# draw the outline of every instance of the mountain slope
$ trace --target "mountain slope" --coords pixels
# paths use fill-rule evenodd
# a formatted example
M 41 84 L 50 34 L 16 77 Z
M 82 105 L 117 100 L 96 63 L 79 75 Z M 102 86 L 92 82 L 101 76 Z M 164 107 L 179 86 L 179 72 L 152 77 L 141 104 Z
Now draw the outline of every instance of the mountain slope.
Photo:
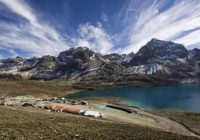
M 72 48 L 59 54 L 58 57 L 48 56 L 44 56 L 40 58 L 30 58 L 28 59 L 19 57 L 0 60 L 0 78 L 9 78 L 16 79 L 20 78 L 25 79 L 32 79 L 36 80 L 41 79 L 45 80 L 60 79 L 64 79 L 73 80 L 80 83 L 82 82 L 90 84 L 105 82 L 103 83 L 123 84 L 123 85 L 127 84 L 134 85 L 135 81 L 139 81 L 139 84 L 148 82 L 152 83 L 160 80 L 168 82 L 172 80 L 175 81 L 180 81 L 184 79 L 191 78 L 195 79 L 199 77 L 199 69 L 200 53 L 199 49 L 196 49 L 189 51 L 182 45 L 171 42 L 163 41 L 155 39 L 152 39 L 135 54 L 132 53 L 128 54 L 112 54 L 104 55 L 94 52 L 89 49 L 84 47 Z
M 149 42 L 139 50 L 130 62 L 130 65 L 136 65 L 147 64 L 151 62 L 152 61 L 160 60 L 167 61 L 167 60 L 170 61 L 176 60 L 178 58 L 183 59 L 187 57 L 189 53 L 189 52 L 183 45 L 174 43 L 172 42 L 168 42 L 155 39 L 153 39 Z

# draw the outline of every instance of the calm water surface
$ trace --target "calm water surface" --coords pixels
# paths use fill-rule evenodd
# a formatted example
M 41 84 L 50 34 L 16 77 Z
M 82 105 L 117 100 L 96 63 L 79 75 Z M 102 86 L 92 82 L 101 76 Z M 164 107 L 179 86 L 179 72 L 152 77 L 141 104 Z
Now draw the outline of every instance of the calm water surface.
M 200 112 L 200 85 L 175 85 L 177 86 L 156 87 L 135 88 L 119 88 L 107 89 L 92 91 L 86 91 L 78 92 L 78 93 L 67 96 L 67 98 L 74 98 L 93 97 L 121 97 L 121 103 L 124 103 L 129 105 L 133 105 L 141 108 L 148 109 L 173 109 L 190 112 Z

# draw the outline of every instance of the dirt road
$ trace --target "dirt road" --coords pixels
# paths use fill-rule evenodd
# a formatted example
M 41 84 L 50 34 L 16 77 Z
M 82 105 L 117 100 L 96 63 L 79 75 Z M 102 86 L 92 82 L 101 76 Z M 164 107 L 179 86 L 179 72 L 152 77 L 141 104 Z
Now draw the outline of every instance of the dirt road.
M 93 110 L 98 111 L 104 114 L 106 119 L 108 120 L 125 123 L 131 123 L 135 124 L 149 127 L 165 131 L 175 133 L 182 135 L 190 136 L 194 136 L 200 138 L 198 135 L 192 132 L 182 125 L 174 121 L 167 118 L 162 117 L 143 110 L 138 108 L 132 107 L 126 107 L 127 109 L 132 110 L 133 113 L 128 113 L 124 111 L 107 107 L 105 106 L 107 105 L 94 104 L 90 104 L 89 108 L 88 106 L 82 107 L 84 109 L 89 109 Z

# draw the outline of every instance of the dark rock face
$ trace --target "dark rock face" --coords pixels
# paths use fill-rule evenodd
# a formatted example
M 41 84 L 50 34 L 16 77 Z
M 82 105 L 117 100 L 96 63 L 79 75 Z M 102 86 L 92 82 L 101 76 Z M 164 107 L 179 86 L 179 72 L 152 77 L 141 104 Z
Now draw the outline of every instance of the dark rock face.
M 81 83 L 95 84 L 100 83 L 106 82 L 113 83 L 117 85 L 138 85 L 147 83 L 151 85 L 161 83 L 166 83 L 173 80 L 178 81 L 182 79 L 193 78 L 199 78 L 200 68 L 199 64 L 200 58 L 200 50 L 196 49 L 189 51 L 182 45 L 171 42 L 164 41 L 153 39 L 140 49 L 136 54 L 132 53 L 123 55 L 114 53 L 112 54 L 104 55 L 94 52 L 87 48 L 83 47 L 76 48 L 72 48 L 59 54 L 58 57 L 48 56 L 44 56 L 40 58 L 32 58 L 26 59 L 19 57 L 0 60 L 0 78 L 20 77 L 22 78 L 38 80 L 39 79 L 49 80 L 54 79 L 72 79 Z
M 139 50 L 130 62 L 130 65 L 136 65 L 147 64 L 151 61 L 155 60 L 156 59 L 164 60 L 168 60 L 172 61 L 178 58 L 185 58 L 187 57 L 189 53 L 188 51 L 183 45 L 174 43 L 172 42 L 168 42 L 155 39 L 153 39 L 149 42 Z
M 58 59 L 59 70 L 64 71 L 73 70 L 77 69 L 75 70 L 81 70 L 82 69 L 81 66 L 82 63 L 81 60 L 77 59 L 72 58 L 74 57 L 68 56 L 63 56 L 59 58 Z
M 115 61 L 115 62 L 119 61 L 123 58 L 122 55 L 114 53 L 111 54 L 105 55 L 104 54 L 104 58 L 109 60 L 110 61 Z
M 24 60 L 24 59 L 20 57 L 15 57 L 17 58 L 12 58 L 14 59 L 10 58 L 2 60 L 1 61 L 2 65 L 0 66 L 5 67 L 13 66 L 20 65 Z
M 103 57 L 111 62 L 118 62 L 124 64 L 129 63 L 127 62 L 131 62 L 129 61 L 136 55 L 132 52 L 128 54 L 122 54 L 122 55 L 115 53 L 104 55 Z
M 26 59 L 23 64 L 26 66 L 33 67 L 35 67 L 39 62 L 39 58 L 34 57 L 32 58 Z
M 58 63 L 59 70 L 66 72 L 67 71 L 85 71 L 91 69 L 97 68 L 104 64 L 106 60 L 104 60 L 103 56 L 102 58 L 100 54 L 96 53 L 95 53 L 87 48 L 82 48 L 80 47 L 75 49 L 73 48 L 68 50 L 60 53 L 57 59 Z
M 72 57 L 74 59 L 78 59 L 84 62 L 88 62 L 90 59 L 90 58 L 94 53 L 93 51 L 89 50 L 90 49 L 83 47 L 85 48 L 80 47 L 78 48 L 72 48 L 67 51 L 61 52 L 58 57 L 58 60 L 62 62 L 64 62 L 68 60 L 68 58 Z
M 190 51 L 189 52 L 189 59 L 198 60 L 200 61 L 200 49 L 194 48 L 196 49 L 194 49 Z
M 54 67 L 56 64 L 56 58 L 52 56 L 42 56 L 44 57 L 37 59 L 39 60 L 37 64 L 36 65 L 37 68 L 50 69 L 54 69 Z

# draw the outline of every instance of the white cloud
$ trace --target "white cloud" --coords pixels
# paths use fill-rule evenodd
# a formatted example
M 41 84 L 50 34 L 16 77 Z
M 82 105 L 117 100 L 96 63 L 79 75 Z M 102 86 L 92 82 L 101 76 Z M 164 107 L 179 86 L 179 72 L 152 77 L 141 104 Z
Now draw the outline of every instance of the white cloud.
M 12 57 L 17 57 L 18 55 L 18 53 L 17 53 L 11 49 L 9 49 L 8 52 L 11 53 Z
M 200 30 L 196 30 L 200 27 L 200 15 L 199 11 L 200 7 L 200 0 L 176 0 L 172 6 L 165 10 L 160 12 L 161 7 L 169 0 L 146 0 L 141 2 L 140 0 L 127 0 L 118 15 L 118 18 L 114 18 L 119 28 L 124 28 L 119 26 L 122 25 L 125 27 L 121 33 L 117 32 L 113 35 L 108 33 L 100 22 L 97 22 L 97 25 L 88 24 L 82 24 L 77 28 L 78 35 L 76 38 L 71 36 L 71 40 L 67 41 L 56 29 L 42 20 L 38 19 L 37 12 L 32 9 L 24 0 L 0 0 L 0 5 L 8 8 L 8 9 L 26 20 L 26 22 L 19 22 L 19 24 L 9 24 L 0 20 L 0 45 L 1 43 L 0 49 L 5 47 L 13 51 L 17 49 L 31 53 L 34 56 L 40 56 L 49 54 L 52 55 L 56 55 L 60 52 L 69 48 L 71 43 L 71 47 L 80 46 L 85 46 L 95 51 L 105 54 L 114 52 L 123 53 L 136 52 L 144 45 L 153 38 L 156 38 L 164 40 L 169 40 L 184 44 L 188 48 L 192 45 L 200 44 Z M 108 16 L 103 12 L 100 18 L 105 22 L 109 22 L 112 18 L 108 19 Z M 116 50 L 114 50 L 114 45 L 120 45 L 124 44 Z M 16 55 L 14 51 L 12 54 Z
M 112 39 L 110 35 L 100 26 L 95 26 L 88 23 L 87 24 L 83 24 L 79 26 L 78 31 L 80 38 L 76 40 L 76 46 L 85 46 L 93 50 L 101 53 L 104 54 L 110 53 L 113 47 Z
M 128 41 L 130 45 L 124 48 L 123 54 L 124 53 L 130 52 L 132 51 L 137 52 L 141 46 L 145 45 L 145 44 L 153 38 L 157 38 L 163 40 L 169 40 L 174 41 L 178 43 L 182 43 L 187 46 L 186 47 L 191 45 L 194 44 L 200 43 L 200 33 L 198 30 L 194 30 L 194 29 L 200 27 L 200 15 L 199 11 L 200 7 L 200 1 L 198 0 L 191 0 L 193 1 L 185 0 L 176 0 L 172 6 L 168 9 L 164 11 L 160 12 L 159 13 L 160 8 L 164 5 L 167 0 L 161 1 L 154 0 L 151 5 L 147 6 L 149 7 L 144 6 L 140 9 L 138 10 L 139 12 L 138 17 L 136 20 L 136 22 L 130 21 L 128 27 L 125 27 L 128 29 L 126 33 L 129 36 Z M 185 36 L 180 36 L 184 33 L 193 29 L 194 31 L 190 33 Z M 179 36 L 179 38 L 178 39 L 175 37 Z M 135 0 L 130 1 L 133 2 L 135 2 Z M 136 15 L 131 15 L 134 16 Z
M 198 31 L 195 31 L 191 33 L 186 36 L 183 37 L 176 40 L 174 41 L 187 45 L 185 46 L 190 46 L 198 44 L 200 44 L 200 30 L 196 30 Z
M 66 50 L 70 47 L 69 44 L 73 47 L 80 46 L 85 46 L 93 50 L 104 54 L 111 52 L 113 45 L 112 41 L 112 37 L 104 30 L 102 24 L 98 21 L 96 26 L 88 23 L 86 24 L 82 24 L 77 28 L 78 36 L 75 38 L 71 37 L 71 41 L 70 39 L 67 44 L 65 39 L 51 26 L 46 23 L 42 22 L 37 17 L 37 13 L 22 0 L 17 0 L 13 1 L 9 0 L 0 0 L 0 3 L 2 3 L 11 11 L 15 13 L 24 18 L 28 22 L 20 22 L 20 25 L 14 24 L 9 24 L 4 22 L 0 22 L 0 30 L 2 31 L 0 35 L 0 41 L 1 45 L 0 48 L 5 47 L 12 52 L 13 55 L 18 55 L 13 51 L 16 49 L 28 52 L 33 56 L 52 55 L 56 55 L 60 52 Z M 103 13 L 102 17 L 104 21 L 108 20 L 106 15 Z
M 25 3 L 21 0 L 0 0 L 0 2 L 7 6 L 9 9 L 23 17 L 28 20 L 31 24 L 36 25 L 37 23 L 37 19 L 33 13 L 31 12 L 34 12 L 30 10 L 32 9 Z
M 33 57 L 34 55 L 38 56 L 50 54 L 48 55 L 56 55 L 61 51 L 68 49 L 69 47 L 64 38 L 51 26 L 46 23 L 41 23 L 43 22 L 39 21 L 35 12 L 32 8 L 27 5 L 24 0 L 0 0 L 0 3 L 4 4 L 8 9 L 22 17 L 29 22 L 24 23 L 20 23 L 20 25 L 9 24 L 4 22 L 0 22 L 0 30 L 3 30 L 4 32 L 0 34 L 0 38 L 1 46 L 6 47 L 10 49 L 19 49 L 23 51 L 27 51 L 31 53 L 32 53 Z
M 104 22 L 108 22 L 108 16 L 104 13 L 101 14 L 101 18 Z

